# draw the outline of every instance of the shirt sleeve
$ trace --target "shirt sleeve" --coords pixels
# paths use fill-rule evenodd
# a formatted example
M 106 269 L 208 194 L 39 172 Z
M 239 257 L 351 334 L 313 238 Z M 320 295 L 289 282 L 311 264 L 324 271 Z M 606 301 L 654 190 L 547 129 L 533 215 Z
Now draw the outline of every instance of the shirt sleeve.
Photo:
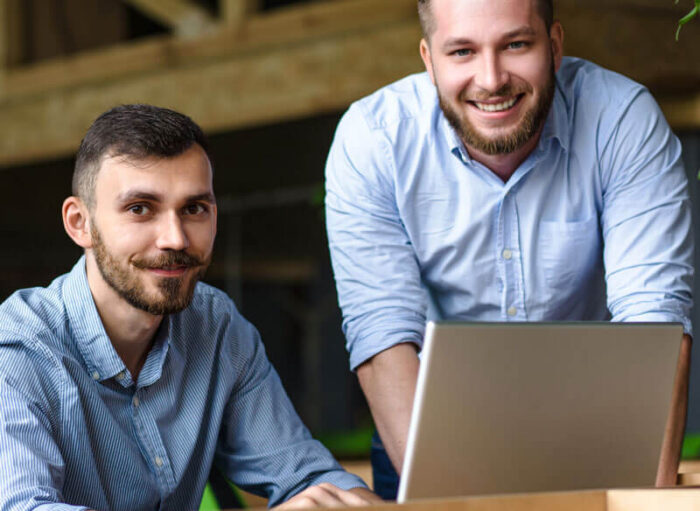
M 623 108 L 621 116 L 612 126 L 612 132 L 599 141 L 603 194 L 603 212 L 601 220 L 604 239 L 604 258 L 606 274 L 608 307 L 615 321 L 682 322 L 686 333 L 691 333 L 690 311 L 692 306 L 693 264 L 693 244 L 690 203 L 687 178 L 682 164 L 680 143 L 671 131 L 654 99 L 645 89 L 640 89 Z
M 281 503 L 309 486 L 327 482 L 346 490 L 357 487 L 367 487 L 361 479 L 344 471 L 326 448 L 319 442 L 313 439 L 294 409 L 276 372 L 267 358 L 257 330 L 235 311 L 230 333 L 234 347 L 233 360 L 235 365 L 233 370 L 240 373 L 227 404 L 215 456 L 215 463 L 227 476 L 234 483 L 247 491 L 267 497 L 271 506 Z
M 33 399 L 23 392 L 22 385 L 0 372 L 0 511 L 74 511 L 87 509 L 86 507 L 64 504 L 60 490 L 64 475 L 64 463 L 59 450 L 53 438 L 50 420 L 37 399 Z M 2 349 L 10 349 L 3 345 Z
M 380 129 L 371 129 L 363 115 L 360 105 L 355 104 L 347 112 L 339 124 L 328 158 L 326 168 L 326 216 L 329 245 L 340 305 L 343 313 L 343 326 L 352 369 L 381 351 L 403 342 L 412 342 L 420 348 L 423 342 L 427 305 L 427 295 L 421 283 L 420 270 L 410 239 L 402 223 L 394 194 L 394 168 L 390 145 Z

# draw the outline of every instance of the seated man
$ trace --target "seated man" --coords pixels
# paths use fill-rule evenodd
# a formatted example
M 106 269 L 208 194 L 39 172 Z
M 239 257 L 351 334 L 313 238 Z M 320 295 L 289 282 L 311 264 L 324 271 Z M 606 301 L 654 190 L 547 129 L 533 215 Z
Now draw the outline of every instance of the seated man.
M 19 290 L 0 306 L 0 510 L 96 509 L 100 510 L 197 509 L 212 463 L 241 488 L 267 496 L 273 505 L 287 501 L 283 507 L 369 503 L 378 500 L 357 477 L 346 473 L 302 425 L 267 357 L 256 329 L 241 316 L 225 293 L 198 282 L 210 261 L 216 230 L 217 209 L 212 184 L 212 172 L 202 130 L 187 117 L 169 110 L 143 105 L 126 105 L 105 112 L 92 124 L 78 151 L 73 180 L 73 195 L 65 200 L 62 210 L 65 231 L 85 252 L 71 272 L 56 279 L 49 287 Z

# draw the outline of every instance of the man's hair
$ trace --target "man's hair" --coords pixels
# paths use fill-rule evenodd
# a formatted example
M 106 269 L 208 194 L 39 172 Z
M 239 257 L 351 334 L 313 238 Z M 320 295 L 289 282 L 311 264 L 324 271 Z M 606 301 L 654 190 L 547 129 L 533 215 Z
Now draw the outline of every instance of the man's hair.
M 77 154 L 72 183 L 72 193 L 82 199 L 90 209 L 94 206 L 95 183 L 103 158 L 121 156 L 138 160 L 150 157 L 168 158 L 180 155 L 196 143 L 206 151 L 207 147 L 206 139 L 200 127 L 187 116 L 168 109 L 143 104 L 120 105 L 102 114 L 95 120 L 82 140 Z
M 419 18 L 424 37 L 428 41 L 434 30 L 434 19 L 430 10 L 431 8 L 431 0 L 417 0 Z M 539 14 L 546 26 L 547 33 L 549 33 L 554 20 L 553 4 L 553 0 L 536 0 L 536 6 Z

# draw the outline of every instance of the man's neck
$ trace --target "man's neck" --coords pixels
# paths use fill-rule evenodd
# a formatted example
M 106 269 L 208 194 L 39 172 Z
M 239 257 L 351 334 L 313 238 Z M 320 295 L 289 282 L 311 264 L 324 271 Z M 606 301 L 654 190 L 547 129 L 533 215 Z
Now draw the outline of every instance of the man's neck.
M 115 350 L 124 363 L 131 374 L 133 380 L 136 381 L 152 345 L 156 332 L 162 321 L 163 316 L 155 316 L 130 305 L 105 282 L 92 256 L 87 256 L 86 261 L 86 267 L 88 283 L 99 314 L 106 332 Z
M 501 179 L 505 184 L 517 169 L 533 151 L 536 148 L 540 138 L 542 129 L 525 144 L 525 145 L 512 153 L 491 155 L 482 152 L 465 144 L 466 149 L 472 159 L 484 165 Z

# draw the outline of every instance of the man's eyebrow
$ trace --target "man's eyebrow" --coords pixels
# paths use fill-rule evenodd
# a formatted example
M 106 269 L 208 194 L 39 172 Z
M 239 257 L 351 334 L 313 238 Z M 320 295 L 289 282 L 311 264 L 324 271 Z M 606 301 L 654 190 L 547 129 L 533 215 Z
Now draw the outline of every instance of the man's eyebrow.
M 526 36 L 531 37 L 536 35 L 536 31 L 532 27 L 525 25 L 514 29 L 505 33 L 501 37 L 501 39 L 509 39 Z M 446 40 L 443 45 L 444 47 L 465 46 L 471 45 L 475 43 L 471 39 L 463 37 L 453 37 Z
M 528 36 L 536 36 L 536 31 L 532 27 L 528 26 L 522 26 L 510 31 L 503 35 L 503 39 L 509 39 L 517 37 Z
M 130 190 L 119 195 L 117 199 L 119 203 L 124 203 L 136 200 L 144 200 L 156 202 L 162 202 L 163 198 L 162 195 L 156 193 L 140 190 Z M 216 203 L 215 196 L 210 192 L 203 192 L 205 193 L 194 194 L 186 197 L 184 202 L 206 202 L 214 204 Z
M 473 44 L 473 41 L 469 39 L 460 37 L 455 37 L 453 38 L 449 38 L 444 42 L 443 47 L 464 46 Z
M 198 194 L 187 197 L 186 202 L 207 202 L 215 205 L 216 201 L 214 194 L 210 192 L 206 192 L 204 193 Z
M 162 197 L 158 194 L 151 192 L 139 190 L 130 190 L 120 194 L 117 198 L 118 202 L 122 203 L 127 202 L 134 200 L 148 200 L 152 201 L 157 202 L 161 201 Z

